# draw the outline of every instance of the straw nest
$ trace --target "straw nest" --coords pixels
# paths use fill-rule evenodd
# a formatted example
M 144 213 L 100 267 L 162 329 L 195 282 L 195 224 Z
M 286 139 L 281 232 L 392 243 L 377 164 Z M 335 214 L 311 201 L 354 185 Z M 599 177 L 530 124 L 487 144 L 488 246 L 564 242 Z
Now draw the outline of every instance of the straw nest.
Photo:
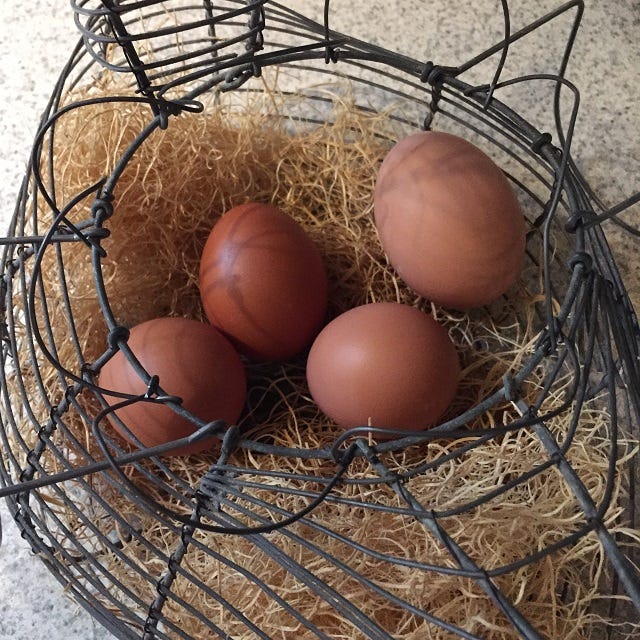
M 499 387 L 505 373 L 517 371 L 532 350 L 539 330 L 540 272 L 532 260 L 506 298 L 492 307 L 465 314 L 447 312 L 414 295 L 395 275 L 381 250 L 372 221 L 372 193 L 377 167 L 394 140 L 406 132 L 385 113 L 367 114 L 354 106 L 343 86 L 320 88 L 333 101 L 328 124 L 304 127 L 286 118 L 290 99 L 266 87 L 262 94 L 249 94 L 241 107 L 223 96 L 201 113 L 172 118 L 167 130 L 154 132 L 131 161 L 118 182 L 103 264 L 111 308 L 121 323 L 129 326 L 153 317 L 169 315 L 203 319 L 196 283 L 201 247 L 218 216 L 232 206 L 250 200 L 272 202 L 294 217 L 320 246 L 331 279 L 330 315 L 365 302 L 393 300 L 417 306 L 444 323 L 458 349 L 463 367 L 460 390 L 450 415 L 468 408 Z M 369 580 L 372 585 L 465 629 L 495 639 L 517 637 L 512 625 L 473 580 L 387 562 L 384 555 L 449 567 L 455 566 L 448 552 L 416 518 L 401 512 L 407 505 L 360 460 L 333 492 L 341 499 L 325 501 L 307 520 L 266 538 L 262 548 L 253 538 L 196 532 L 163 612 L 168 635 L 172 624 L 196 638 L 204 637 L 203 621 L 187 609 L 189 604 L 236 639 L 255 637 L 253 632 L 212 598 L 203 596 L 197 580 L 218 593 L 273 638 L 314 637 L 302 624 L 243 576 L 240 567 L 255 575 L 331 638 L 359 639 L 363 634 L 266 553 L 264 545 L 284 552 L 398 639 L 449 638 L 453 635 L 404 610 L 313 551 L 303 541 L 316 545 Z M 474 500 L 545 461 L 549 456 L 533 432 L 521 429 L 462 452 L 467 440 L 439 441 L 384 456 L 385 465 L 397 472 L 409 471 L 426 459 L 443 462 L 407 480 L 404 486 L 426 510 L 453 511 L 440 521 L 462 549 L 488 572 L 537 551 L 574 532 L 581 516 L 577 501 L 553 466 L 498 498 L 458 512 L 454 507 Z M 598 582 L 605 569 L 597 537 L 590 534 L 551 556 L 496 577 L 494 582 L 546 638 L 584 639 L 596 617 L 589 606 L 600 597 Z M 56 198 L 62 203 L 107 174 L 151 117 L 147 105 L 107 103 L 70 111 L 56 126 L 54 144 Z M 89 251 L 76 243 L 48 249 L 43 260 L 42 290 L 52 327 L 58 360 L 75 373 L 106 350 L 106 331 L 95 292 Z M 278 444 L 311 449 L 327 446 L 341 431 L 314 407 L 304 383 L 304 357 L 280 365 L 247 365 L 251 392 L 240 426 L 251 436 Z M 290 513 L 307 503 L 302 491 L 318 492 L 321 483 L 286 475 L 326 476 L 333 472 L 332 462 L 234 452 L 230 463 L 248 470 L 241 478 L 256 485 L 244 489 L 246 506 L 260 498 Z M 581 423 L 567 457 L 598 503 L 604 492 L 608 461 L 607 414 L 596 398 L 585 404 Z M 170 556 L 180 541 L 180 529 L 163 525 L 105 482 L 94 479 L 95 491 L 143 537 Z M 106 548 L 61 503 L 54 506 L 57 516 L 90 545 L 106 570 L 143 602 L 154 601 L 156 586 Z M 158 579 L 166 570 L 166 560 L 150 553 L 138 536 L 122 535 L 122 550 L 139 569 Z M 214 458 L 204 455 L 164 461 L 173 474 L 195 487 Z M 63 420 L 88 451 L 99 455 L 86 422 L 72 406 Z M 501 425 L 518 415 L 507 401 L 468 426 L 475 429 Z M 165 505 L 180 509 L 184 506 L 140 474 L 130 472 L 133 480 Z M 631 536 L 620 521 L 619 482 L 606 520 L 610 529 Z M 62 393 L 56 371 L 42 358 L 45 386 L 54 402 Z M 522 395 L 534 398 L 543 389 L 544 365 L 529 378 Z M 104 79 L 73 99 L 121 91 L 111 80 Z M 547 394 L 545 410 L 561 403 L 569 372 Z M 61 284 L 66 284 L 78 343 L 71 340 Z M 94 503 L 94 521 L 111 535 L 113 520 Z M 88 198 L 66 215 L 75 222 L 87 219 Z M 565 413 L 547 425 L 559 436 L 567 431 Z M 90 416 L 97 410 L 91 395 L 83 392 L 80 403 Z M 69 441 L 69 455 L 84 459 L 81 448 Z M 348 539 L 375 551 L 377 556 L 357 551 Z M 397 513 L 371 508 L 369 504 L 393 507 Z M 218 551 L 228 562 L 217 559 L 205 549 Z M 112 595 L 127 600 L 114 583 Z M 260 474 L 276 470 L 278 478 Z

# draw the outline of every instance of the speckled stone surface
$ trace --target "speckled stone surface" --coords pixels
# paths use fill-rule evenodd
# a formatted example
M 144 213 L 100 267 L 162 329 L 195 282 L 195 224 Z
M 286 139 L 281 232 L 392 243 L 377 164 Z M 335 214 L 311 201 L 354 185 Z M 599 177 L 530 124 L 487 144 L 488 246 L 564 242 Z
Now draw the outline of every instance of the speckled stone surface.
M 48 0 L 37 3 L 20 3 L 2 0 L 0 11 L 0 168 L 0 234 L 5 236 L 39 118 L 53 87 L 53 83 L 78 36 L 73 20 L 73 15 L 67 0 Z M 101 640 L 113 637 L 78 604 L 65 594 L 62 586 L 31 551 L 29 546 L 20 536 L 9 514 L 4 500 L 0 500 L 0 514 L 3 530 L 3 542 L 0 548 L 0 640 L 29 640 L 35 637 L 46 637 L 52 640 L 75 638 L 79 640 Z
M 636 0 L 589 0 L 567 75 L 581 91 L 581 107 L 572 152 L 584 175 L 605 202 L 612 205 L 640 189 L 640 2 Z M 36 3 L 1 0 L 0 27 L 0 227 L 6 230 L 40 113 L 56 78 L 77 37 L 68 0 L 40 0 Z M 454 66 L 500 40 L 503 28 L 499 0 L 475 0 L 471 3 L 440 0 L 372 0 L 365 2 L 334 0 L 333 27 L 417 58 Z M 51 640 L 74 638 L 81 640 L 106 639 L 113 637 L 64 593 L 62 588 L 20 537 L 3 503 L 0 507 L 5 539 L 0 549 L 0 639 L 25 640 L 43 636 Z M 502 78 L 525 73 L 556 71 L 574 12 L 513 46 Z M 606 230 L 637 309 L 640 305 L 640 242 L 626 236 L 609 223 Z M 550 88 L 541 85 L 516 88 L 500 97 L 543 129 L 549 118 Z M 534 3 L 523 0 L 510 2 L 513 31 L 561 2 L 546 0 Z M 465 78 L 470 82 L 486 82 L 491 76 L 496 61 L 482 64 Z M 322 0 L 296 0 L 289 4 L 317 16 L 322 15 Z M 626 213 L 625 220 L 640 226 L 640 206 Z

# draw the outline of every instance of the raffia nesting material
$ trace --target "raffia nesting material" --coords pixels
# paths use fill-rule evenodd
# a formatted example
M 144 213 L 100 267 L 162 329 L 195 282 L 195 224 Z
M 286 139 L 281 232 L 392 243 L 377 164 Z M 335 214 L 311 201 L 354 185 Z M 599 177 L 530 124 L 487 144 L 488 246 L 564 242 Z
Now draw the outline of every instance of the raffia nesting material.
M 372 194 L 377 167 L 394 140 L 406 132 L 385 113 L 373 115 L 357 109 L 343 86 L 322 88 L 333 99 L 330 124 L 300 127 L 286 117 L 289 98 L 268 87 L 261 95 L 250 94 L 242 108 L 220 96 L 201 114 L 184 114 L 171 120 L 166 131 L 156 131 L 135 155 L 118 183 L 103 265 L 111 305 L 120 323 L 130 326 L 156 316 L 175 315 L 203 319 L 197 288 L 198 257 L 216 217 L 232 206 L 250 200 L 275 203 L 301 223 L 321 248 L 330 277 L 330 316 L 364 302 L 393 300 L 415 305 L 445 324 L 459 351 L 463 369 L 459 394 L 450 415 L 466 409 L 500 386 L 504 373 L 517 371 L 532 349 L 540 326 L 537 307 L 541 299 L 538 268 L 531 262 L 507 297 L 492 308 L 451 314 L 414 295 L 397 277 L 381 250 L 372 221 Z M 398 607 L 377 588 L 477 634 L 496 639 L 517 637 L 511 625 L 473 581 L 387 562 L 385 555 L 453 567 L 449 553 L 417 519 L 368 507 L 376 504 L 406 509 L 397 494 L 381 482 L 339 484 L 333 495 L 360 501 L 360 507 L 340 500 L 327 500 L 304 522 L 260 539 L 196 532 L 165 609 L 165 632 L 175 625 L 197 639 L 205 636 L 202 622 L 178 601 L 179 597 L 238 640 L 255 637 L 252 631 L 211 597 L 204 597 L 198 579 L 276 639 L 317 637 L 241 574 L 240 567 L 254 574 L 331 638 L 355 640 L 363 635 L 264 551 L 280 550 L 320 578 L 397 639 L 448 638 L 453 635 Z M 467 554 L 488 571 L 514 561 L 574 532 L 581 512 L 560 474 L 553 467 L 494 500 L 442 519 L 445 527 Z M 548 558 L 497 577 L 497 584 L 545 638 L 585 639 L 594 616 L 587 610 L 597 597 L 602 557 L 596 536 L 589 535 Z M 71 111 L 57 125 L 54 142 L 56 194 L 62 203 L 106 174 L 151 117 L 146 105 L 110 103 Z M 525 429 L 492 439 L 406 481 L 406 489 L 427 509 L 446 510 L 475 499 L 546 460 L 547 454 L 535 434 Z M 291 447 L 316 448 L 329 445 L 340 432 L 310 401 L 304 378 L 304 357 L 281 365 L 247 366 L 251 392 L 241 426 L 252 437 Z M 288 512 L 301 508 L 307 499 L 284 489 L 319 491 L 319 482 L 261 475 L 263 471 L 326 476 L 332 472 L 331 463 L 238 451 L 230 463 L 249 470 L 241 478 L 256 483 L 239 503 L 268 517 L 268 511 L 252 503 L 260 498 Z M 90 254 L 74 245 L 60 247 L 75 325 L 86 362 L 105 351 L 106 331 L 95 293 Z M 605 490 L 608 440 L 603 435 L 608 416 L 596 400 L 587 404 L 568 458 L 598 502 Z M 169 555 L 179 542 L 179 531 L 162 525 L 104 482 L 95 480 L 95 490 L 146 539 Z M 45 255 L 43 282 L 61 363 L 76 372 L 81 364 L 69 335 L 53 248 Z M 153 602 L 156 587 L 87 535 L 104 567 L 144 602 Z M 384 457 L 392 470 L 404 472 L 424 461 L 453 453 L 468 442 L 441 440 Z M 123 553 L 152 576 L 161 577 L 167 566 L 134 538 L 123 535 Z M 214 458 L 202 456 L 166 460 L 172 472 L 195 487 Z M 518 414 L 506 401 L 468 426 L 478 429 L 503 424 Z M 89 451 L 99 454 L 86 424 L 72 407 L 65 420 Z M 606 521 L 611 531 L 637 537 L 619 522 L 619 483 Z M 165 505 L 180 508 L 173 498 L 133 472 L 134 481 Z M 376 473 L 361 460 L 347 472 L 350 480 L 376 479 Z M 542 366 L 529 379 L 523 393 L 536 397 L 546 371 Z M 107 76 L 86 93 L 112 95 L 121 90 Z M 57 372 L 43 361 L 46 387 L 59 396 Z M 61 503 L 57 514 L 82 539 L 83 529 Z M 547 409 L 563 401 L 563 384 L 558 384 L 544 403 Z M 96 521 L 108 535 L 115 525 L 95 504 Z M 369 587 L 340 568 L 339 562 L 358 570 L 370 583 Z M 85 219 L 89 199 L 68 214 L 71 220 Z M 558 435 L 566 430 L 564 413 L 548 425 Z M 338 566 L 310 549 L 305 540 L 334 556 Z M 372 549 L 377 556 L 357 551 L 346 539 Z M 204 548 L 216 550 L 227 562 L 214 559 Z M 98 409 L 85 393 L 88 414 Z M 112 595 L 128 599 L 114 584 Z M 70 445 L 70 455 L 82 455 Z

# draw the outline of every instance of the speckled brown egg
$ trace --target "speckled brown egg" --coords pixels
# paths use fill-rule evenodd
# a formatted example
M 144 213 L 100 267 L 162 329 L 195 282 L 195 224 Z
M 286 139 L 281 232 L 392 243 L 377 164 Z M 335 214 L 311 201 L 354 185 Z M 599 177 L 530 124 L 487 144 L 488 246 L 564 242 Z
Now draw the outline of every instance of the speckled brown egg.
M 307 379 L 311 395 L 321 410 L 340 425 L 346 428 L 369 424 L 377 427 L 407 430 L 422 430 L 434 424 L 455 398 L 460 371 L 457 352 L 445 328 L 428 315 L 411 306 L 387 302 L 358 306 L 340 315 L 325 326 L 312 345 L 307 362 Z
M 295 220 L 275 206 L 257 203 L 249 203 L 237 206 L 225 213 L 214 226 L 203 250 L 200 266 L 200 294 L 204 310 L 209 321 L 229 337 L 239 351 L 251 359 L 258 361 L 284 360 L 297 354 L 309 346 L 323 324 L 327 306 L 327 277 L 319 250 L 306 232 Z
M 246 397 L 246 381 L 244 368 L 239 356 L 230 343 L 221 333 L 209 324 L 181 318 L 157 318 L 131 328 L 128 346 L 150 376 L 158 375 L 160 386 L 167 394 L 181 398 L 183 407 L 205 422 L 221 419 L 232 425 L 239 419 Z M 118 417 L 144 446 L 149 447 L 167 443 L 189 435 L 197 429 L 188 418 L 178 415 L 170 406 L 140 401 L 115 411 Z M 106 389 L 133 395 L 145 395 L 147 384 L 128 361 L 123 352 L 119 350 L 103 367 L 99 376 L 99 385 Z M 171 451 L 171 455 L 187 455 L 211 448 L 212 442 L 212 438 Z M 126 438 L 130 438 L 116 419 L 111 419 L 113 426 Z M 105 400 L 113 405 L 121 401 L 119 397 L 106 395 Z
M 402 140 L 391 149 L 380 166 L 374 193 L 375 222 L 382 245 L 391 264 L 403 280 L 419 294 L 444 307 L 465 310 L 490 303 L 506 291 L 516 280 L 522 268 L 525 248 L 525 221 L 515 194 L 509 181 L 498 166 L 481 149 L 461 138 L 447 133 L 430 131 L 415 133 Z

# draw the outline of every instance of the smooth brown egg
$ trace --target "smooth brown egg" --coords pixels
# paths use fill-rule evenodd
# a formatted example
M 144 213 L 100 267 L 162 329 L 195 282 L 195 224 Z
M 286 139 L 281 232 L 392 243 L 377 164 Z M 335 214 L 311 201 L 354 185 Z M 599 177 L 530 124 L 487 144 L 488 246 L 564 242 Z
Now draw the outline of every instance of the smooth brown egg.
M 313 241 L 296 221 L 274 206 L 257 203 L 249 203 L 235 207 L 224 214 L 214 226 L 203 250 L 200 266 L 200 294 L 205 313 L 210 322 L 230 338 L 240 352 L 257 361 L 284 360 L 297 354 L 310 345 L 323 323 L 327 307 L 327 276 L 320 253 Z
M 403 280 L 418 293 L 437 304 L 454 309 L 465 310 L 490 303 L 507 290 L 517 278 L 522 268 L 525 252 L 525 221 L 518 202 L 509 181 L 497 165 L 483 151 L 464 139 L 447 133 L 430 131 L 414 133 L 396 144 L 383 160 L 377 178 L 374 195 L 375 222 L 383 248 L 391 264 Z
M 159 385 L 165 393 L 181 398 L 183 407 L 205 422 L 221 419 L 232 425 L 239 419 L 246 397 L 246 380 L 244 368 L 239 356 L 230 343 L 222 334 L 209 324 L 181 318 L 157 318 L 131 328 L 128 343 L 134 355 L 150 375 L 159 377 Z M 117 415 L 137 439 L 146 447 L 157 446 L 189 435 L 197 429 L 190 420 L 177 414 L 170 406 L 141 401 L 116 410 Z M 120 350 L 103 367 L 99 376 L 100 387 L 128 394 L 139 395 L 146 393 L 147 385 L 128 361 Z M 171 455 L 185 455 L 211 448 L 212 439 L 208 438 L 198 443 L 171 451 Z M 113 425 L 124 437 L 129 438 L 115 419 L 110 418 Z M 112 405 L 119 403 L 121 398 L 106 395 L 105 399 Z
M 408 430 L 422 430 L 434 424 L 455 397 L 460 371 L 457 352 L 444 327 L 426 314 L 413 307 L 390 302 L 369 304 L 353 308 L 340 315 L 324 327 L 314 342 L 308 357 L 306 374 L 311 396 L 324 413 L 345 428 L 370 425 L 378 427 Z

